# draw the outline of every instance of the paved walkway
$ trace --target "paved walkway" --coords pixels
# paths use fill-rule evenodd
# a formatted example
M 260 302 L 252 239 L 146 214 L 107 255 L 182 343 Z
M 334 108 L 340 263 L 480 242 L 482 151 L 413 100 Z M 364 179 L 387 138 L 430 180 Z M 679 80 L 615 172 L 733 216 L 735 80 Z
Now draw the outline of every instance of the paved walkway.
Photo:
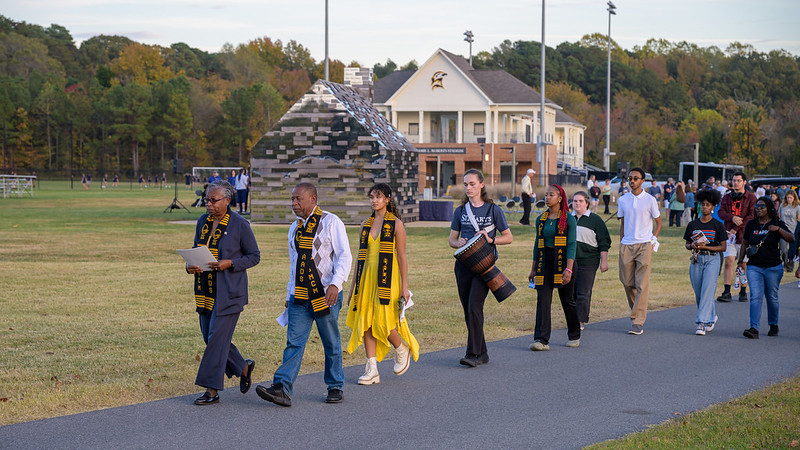
M 628 318 L 588 324 L 579 349 L 566 348 L 566 330 L 554 330 L 550 352 L 536 353 L 529 351 L 530 336 L 489 343 L 490 364 L 469 369 L 457 365 L 464 348 L 427 353 L 402 377 L 392 375 L 390 359 L 381 363 L 382 383 L 371 387 L 354 384 L 364 367 L 346 367 L 345 403 L 335 405 L 323 404 L 324 386 L 321 373 L 307 374 L 297 381 L 292 408 L 282 408 L 263 401 L 252 391 L 243 397 L 235 388 L 223 391 L 219 405 L 203 407 L 192 406 L 193 395 L 75 415 L 0 427 L 0 448 L 322 448 L 518 448 L 575 448 L 638 431 L 670 418 L 728 400 L 800 373 L 800 291 L 793 277 L 785 277 L 794 281 L 781 287 L 780 336 L 749 340 L 740 334 L 748 325 L 748 303 L 718 304 L 718 328 L 704 337 L 694 335 L 695 306 L 650 312 L 643 336 L 627 335 Z M 255 379 L 262 380 L 269 375 L 258 371 Z

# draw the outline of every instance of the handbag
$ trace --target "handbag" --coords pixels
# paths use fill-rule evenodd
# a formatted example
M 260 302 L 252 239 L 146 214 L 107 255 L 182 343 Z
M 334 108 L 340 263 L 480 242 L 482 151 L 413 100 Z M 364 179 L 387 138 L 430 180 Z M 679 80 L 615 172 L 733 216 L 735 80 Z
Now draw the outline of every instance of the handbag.
M 749 246 L 746 250 L 746 256 L 750 259 L 751 259 L 756 255 L 760 248 L 763 242 L 763 239 L 757 246 L 753 247 L 754 246 Z

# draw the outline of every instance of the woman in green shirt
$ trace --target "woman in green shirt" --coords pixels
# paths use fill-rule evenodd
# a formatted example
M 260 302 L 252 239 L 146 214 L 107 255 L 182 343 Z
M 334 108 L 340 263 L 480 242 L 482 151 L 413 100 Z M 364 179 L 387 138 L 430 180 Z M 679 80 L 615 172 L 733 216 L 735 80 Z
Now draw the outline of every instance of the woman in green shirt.
M 573 269 L 576 252 L 576 218 L 568 213 L 566 194 L 560 186 L 553 184 L 546 190 L 545 201 L 548 209 L 536 219 L 537 236 L 534 243 L 532 268 L 528 279 L 534 284 L 537 291 L 537 304 L 534 341 L 529 348 L 534 351 L 548 351 L 551 329 L 551 307 L 553 290 L 558 289 L 560 300 L 565 313 L 568 329 L 568 347 L 578 347 L 580 343 L 580 328 L 574 296 Z

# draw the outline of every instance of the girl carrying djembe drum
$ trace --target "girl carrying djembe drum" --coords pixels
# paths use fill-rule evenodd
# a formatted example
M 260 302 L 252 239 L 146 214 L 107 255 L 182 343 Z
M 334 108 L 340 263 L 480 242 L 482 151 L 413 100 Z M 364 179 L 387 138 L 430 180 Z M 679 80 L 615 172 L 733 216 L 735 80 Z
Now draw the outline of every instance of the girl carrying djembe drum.
M 365 373 L 357 380 L 362 386 L 381 382 L 376 363 L 385 357 L 392 346 L 396 351 L 394 373 L 401 376 L 409 368 L 411 356 L 416 361 L 419 356 L 419 344 L 409 329 L 405 318 L 401 318 L 401 311 L 410 294 L 408 287 L 408 267 L 406 255 L 406 233 L 399 214 L 392 200 L 391 187 L 381 182 L 372 187 L 368 193 L 373 213 L 362 225 L 355 278 L 352 284 L 348 302 L 347 326 L 353 330 L 347 349 L 352 354 L 363 341 L 367 358 Z
M 482 234 L 489 244 L 498 245 L 511 244 L 513 237 L 502 209 L 493 203 L 486 192 L 483 173 L 476 169 L 469 169 L 464 173 L 463 180 L 466 198 L 459 207 L 455 210 L 451 225 L 451 232 L 449 236 L 449 245 L 453 248 L 463 247 L 475 234 Z M 458 292 L 463 309 L 468 333 L 466 354 L 459 363 L 468 367 L 475 367 L 489 361 L 483 328 L 484 317 L 483 308 L 489 287 L 480 274 L 475 273 L 456 259 L 454 269 Z

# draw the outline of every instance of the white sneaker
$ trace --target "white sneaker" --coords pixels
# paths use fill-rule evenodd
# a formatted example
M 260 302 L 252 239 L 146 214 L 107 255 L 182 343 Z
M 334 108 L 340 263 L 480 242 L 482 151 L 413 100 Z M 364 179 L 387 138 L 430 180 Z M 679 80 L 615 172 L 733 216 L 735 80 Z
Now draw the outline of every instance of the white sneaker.
M 535 351 L 548 351 L 550 348 L 548 344 L 545 344 L 540 341 L 534 341 L 529 347 L 530 350 Z
M 710 325 L 706 325 L 705 327 L 705 331 L 708 332 L 709 332 L 713 331 L 718 320 L 718 316 L 715 315 L 714 320 Z
M 368 358 L 366 365 L 364 374 L 358 378 L 358 385 L 367 385 L 376 384 L 380 383 L 380 378 L 377 367 L 377 361 L 376 357 L 371 357 L 373 358 Z
M 577 340 L 568 340 L 568 342 L 566 345 L 566 346 L 571 348 L 575 348 L 579 347 L 580 343 L 580 339 L 575 339 Z
M 695 334 L 698 335 L 705 335 L 706 333 L 705 325 L 701 323 L 702 324 L 698 324 L 697 327 Z
M 410 366 L 410 350 L 409 346 L 404 343 L 401 343 L 400 347 L 396 348 L 395 364 L 394 365 L 393 370 L 396 375 L 402 375 L 407 371 Z

